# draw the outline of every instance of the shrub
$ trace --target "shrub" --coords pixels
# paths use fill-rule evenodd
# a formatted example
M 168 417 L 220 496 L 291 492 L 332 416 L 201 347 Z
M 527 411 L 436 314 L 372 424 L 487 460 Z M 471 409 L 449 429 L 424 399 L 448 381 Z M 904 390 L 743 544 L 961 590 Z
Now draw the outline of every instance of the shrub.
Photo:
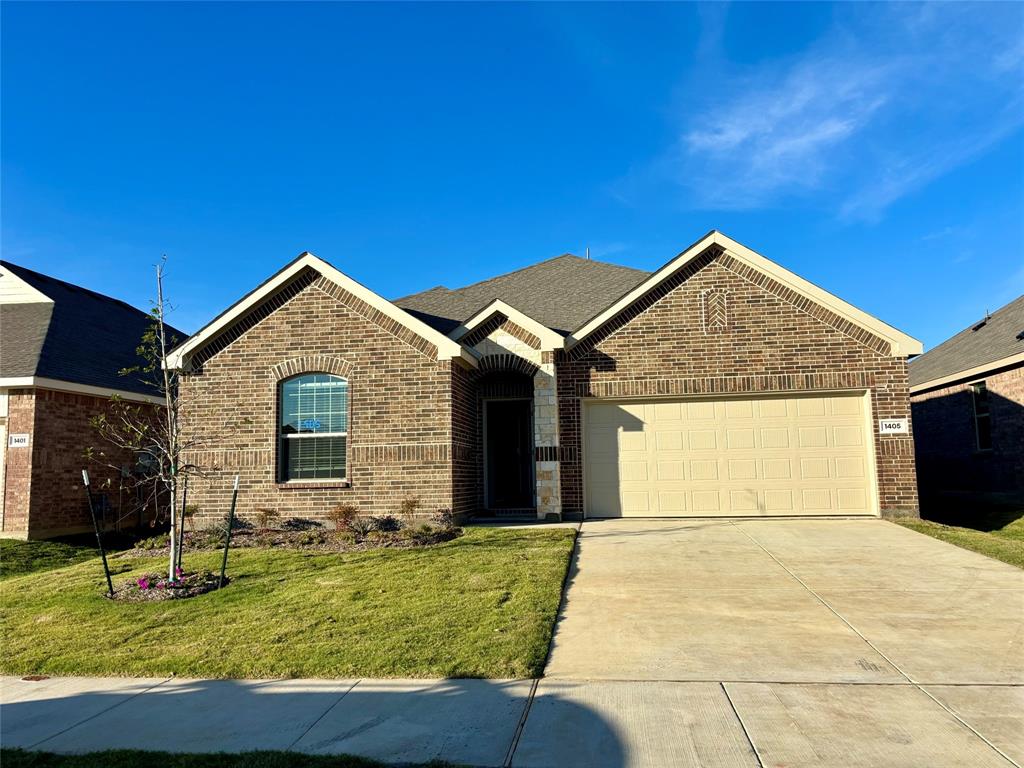
M 334 525 L 336 531 L 352 530 L 352 524 L 358 517 L 359 513 L 358 509 L 355 505 L 346 503 L 339 503 L 329 510 L 327 516 Z
M 430 518 L 431 523 L 443 529 L 453 529 L 457 527 L 455 514 L 449 509 L 438 509 Z
M 384 515 L 370 518 L 375 530 L 381 532 L 396 532 L 400 530 L 404 527 L 403 522 L 396 517 L 391 515 Z
M 280 516 L 279 512 L 276 509 L 264 508 L 257 509 L 255 517 L 259 528 L 264 529 L 271 527 L 271 524 L 278 520 Z
M 139 540 L 136 544 L 136 548 L 146 550 L 157 550 L 169 546 L 169 535 L 165 534 L 155 536 Z
M 327 539 L 327 535 L 323 531 L 315 529 L 311 529 L 301 532 L 296 538 L 296 542 L 301 546 L 313 546 L 326 543 Z
M 401 517 L 407 525 L 411 524 L 415 517 L 421 505 L 420 499 L 415 496 L 409 495 L 402 500 L 399 506 L 399 513 Z
M 355 517 L 347 523 L 347 530 L 354 534 L 357 541 L 365 539 L 369 534 L 375 530 L 374 522 L 371 518 Z

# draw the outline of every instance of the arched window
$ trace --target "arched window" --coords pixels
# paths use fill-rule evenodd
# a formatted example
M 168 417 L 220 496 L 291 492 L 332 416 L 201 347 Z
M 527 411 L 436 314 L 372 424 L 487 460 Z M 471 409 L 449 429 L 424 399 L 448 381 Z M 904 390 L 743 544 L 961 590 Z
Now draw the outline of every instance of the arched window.
M 280 426 L 279 437 L 279 476 L 282 481 L 303 480 L 347 480 L 348 384 L 346 379 L 328 374 L 314 373 L 301 375 L 285 380 L 280 384 L 279 399 Z

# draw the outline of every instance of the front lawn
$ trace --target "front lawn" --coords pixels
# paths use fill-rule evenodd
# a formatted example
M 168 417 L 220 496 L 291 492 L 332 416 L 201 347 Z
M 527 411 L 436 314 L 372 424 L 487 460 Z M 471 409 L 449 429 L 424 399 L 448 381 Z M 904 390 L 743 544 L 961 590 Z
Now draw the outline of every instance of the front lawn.
M 12 539 L 0 539 L 0 578 L 4 578 L 63 567 L 96 557 L 99 553 L 95 546 L 95 540 L 90 544 L 78 540 L 72 541 L 24 541 Z
M 985 555 L 1020 568 L 1024 568 L 1024 517 L 1010 515 L 1003 511 L 998 511 L 988 515 L 976 515 L 971 517 L 982 530 L 938 523 L 928 520 L 907 519 L 896 521 L 902 525 L 916 531 L 950 543 Z
M 278 550 L 233 550 L 229 564 L 230 586 L 195 598 L 151 603 L 124 603 L 107 600 L 99 559 L 60 569 L 8 579 L 0 590 L 0 673 L 9 674 L 168 676 L 243 678 L 298 677 L 532 677 L 541 673 L 575 534 L 571 529 L 469 529 L 457 540 L 429 547 L 336 553 Z M 163 567 L 165 559 L 124 554 L 111 558 L 116 583 Z M 185 568 L 219 570 L 219 552 L 186 553 Z

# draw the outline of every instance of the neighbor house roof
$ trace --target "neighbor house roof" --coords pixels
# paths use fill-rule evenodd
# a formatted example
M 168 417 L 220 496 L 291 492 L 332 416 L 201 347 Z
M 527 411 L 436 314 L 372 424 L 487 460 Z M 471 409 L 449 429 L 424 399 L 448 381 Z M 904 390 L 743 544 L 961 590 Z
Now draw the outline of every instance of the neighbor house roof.
M 456 289 L 439 286 L 423 292 L 397 299 L 393 302 L 447 335 L 469 318 L 496 299 L 513 307 L 547 327 L 566 335 L 621 296 L 649 275 L 646 271 L 565 254 L 497 277 Z
M 964 378 L 979 377 L 990 371 L 1017 364 L 1024 364 L 1024 296 L 1021 296 L 990 315 L 968 327 L 915 360 L 909 366 L 911 390 L 918 391 L 948 384 Z
M 82 390 L 98 395 L 113 393 L 133 394 L 151 398 L 158 394 L 154 387 L 145 383 L 136 375 L 119 375 L 119 371 L 142 364 L 136 350 L 153 320 L 148 314 L 121 301 L 5 261 L 0 261 L 0 282 L 4 283 L 0 296 L 0 386 L 50 386 L 61 382 L 80 386 Z M 171 327 L 171 332 L 180 340 L 187 336 Z

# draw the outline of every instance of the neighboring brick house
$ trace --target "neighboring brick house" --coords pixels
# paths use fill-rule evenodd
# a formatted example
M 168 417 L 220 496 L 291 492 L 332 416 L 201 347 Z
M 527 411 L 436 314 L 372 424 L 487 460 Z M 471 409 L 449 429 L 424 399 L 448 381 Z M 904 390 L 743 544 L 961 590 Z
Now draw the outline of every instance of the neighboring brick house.
M 160 403 L 153 389 L 132 376 L 120 376 L 118 371 L 141 363 L 135 352 L 150 321 L 147 314 L 119 301 L 4 261 L 0 263 L 0 535 L 21 538 L 43 538 L 92 530 L 81 478 L 86 447 L 103 447 L 111 462 L 130 467 L 133 457 L 101 445 L 89 421 L 108 407 L 111 395 L 141 403 Z M 94 462 L 89 467 L 97 493 L 97 506 L 107 526 L 133 525 L 142 511 L 133 491 L 126 490 L 119 472 Z M 110 488 L 101 489 L 109 479 Z
M 352 503 L 368 514 L 394 513 L 405 496 L 419 497 L 424 512 L 447 507 L 459 514 L 527 515 L 544 519 L 620 516 L 917 515 L 917 497 L 906 360 L 921 351 L 920 343 L 716 232 L 711 232 L 653 274 L 567 255 L 457 290 L 440 287 L 390 302 L 317 257 L 304 253 L 214 320 L 169 356 L 169 365 L 181 369 L 188 419 L 214 424 L 229 413 L 240 420 L 237 434 L 193 459 L 217 471 L 189 490 L 203 517 L 221 516 L 228 506 L 232 475 L 241 476 L 240 513 L 273 508 L 283 517 L 323 518 L 334 503 Z
M 919 487 L 922 498 L 940 504 L 942 495 L 963 493 L 982 494 L 1013 503 L 1024 503 L 1024 296 L 1020 297 L 914 360 L 910 367 L 911 396 L 918 465 Z

